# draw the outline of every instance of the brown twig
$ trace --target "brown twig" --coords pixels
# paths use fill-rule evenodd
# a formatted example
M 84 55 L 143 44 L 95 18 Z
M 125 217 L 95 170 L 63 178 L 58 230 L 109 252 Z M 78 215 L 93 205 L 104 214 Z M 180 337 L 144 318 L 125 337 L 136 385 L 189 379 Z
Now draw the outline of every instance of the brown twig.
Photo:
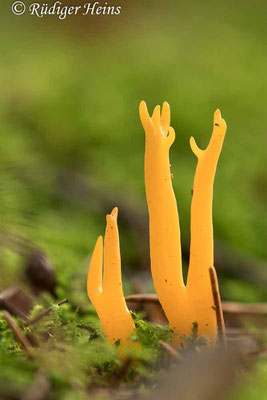
M 0 292 L 0 308 L 7 311 L 12 315 L 27 319 L 31 309 L 32 309 L 32 300 L 30 296 L 18 287 L 10 287 Z
M 50 307 L 43 311 L 34 318 L 32 320 L 28 321 L 24 324 L 25 327 L 28 326 L 32 325 L 39 321 L 47 315 L 52 311 L 52 306 L 50 306 Z M 59 306 L 63 304 L 68 302 L 69 300 L 66 298 L 57 303 L 56 305 Z
M 3 311 L 3 316 L 5 320 L 9 326 L 12 331 L 13 331 L 16 338 L 23 348 L 24 350 L 27 354 L 28 358 L 32 360 L 33 358 L 30 349 L 31 349 L 31 345 L 28 340 L 22 333 L 20 329 L 8 311 Z
M 218 283 L 216 271 L 214 267 L 215 266 L 213 266 L 209 268 L 209 270 L 210 278 L 214 302 L 217 321 L 218 331 L 218 336 L 220 344 L 224 347 L 226 347 L 226 337 L 224 319 L 222 309 L 221 300 L 220 296 Z
M 262 315 L 266 314 L 267 316 L 267 303 L 248 303 L 244 304 L 242 303 L 232 302 L 228 301 L 230 302 L 224 302 L 223 305 L 223 311 L 226 313 L 232 314 L 247 315 L 247 314 L 254 315 Z
M 225 301 L 221 303 L 222 305 L 222 309 L 224 313 L 235 314 L 241 314 L 262 315 L 267 314 L 267 303 L 244 303 L 246 304 L 241 303 L 228 301 Z M 128 296 L 125 298 L 127 302 L 144 303 L 152 303 L 159 304 L 158 298 L 156 294 L 149 294 L 141 293 L 139 294 L 135 294 Z
M 170 356 L 176 360 L 181 360 L 182 358 L 182 356 L 169 344 L 164 341 L 160 340 L 159 342 L 161 346 Z
M 148 302 L 157 303 L 159 304 L 159 301 L 157 295 L 153 294 L 146 294 L 143 293 L 139 294 L 134 294 L 126 297 L 125 300 L 128 302 L 132 301 L 138 303 Z

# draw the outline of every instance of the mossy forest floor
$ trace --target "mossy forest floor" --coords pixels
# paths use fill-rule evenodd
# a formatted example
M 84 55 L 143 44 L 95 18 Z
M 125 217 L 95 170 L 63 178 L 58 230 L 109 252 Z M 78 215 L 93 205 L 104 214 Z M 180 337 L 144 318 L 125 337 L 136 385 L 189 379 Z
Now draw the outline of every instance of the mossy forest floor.
M 119 343 L 112 346 L 107 343 L 97 316 L 85 295 L 79 295 L 79 301 L 64 299 L 58 303 L 47 291 L 33 295 L 37 290 L 36 282 L 29 285 L 24 281 L 22 268 L 20 285 L 23 289 L 14 288 L 1 292 L 1 307 L 11 312 L 3 311 L 0 318 L 0 358 L 1 362 L 0 379 L 0 399 L 127 399 L 161 399 L 163 394 L 169 398 L 199 398 L 212 399 L 220 389 L 221 399 L 241 400 L 246 399 L 264 399 L 267 387 L 266 372 L 266 304 L 242 306 L 238 303 L 224 303 L 227 326 L 227 348 L 222 349 L 220 342 L 211 350 L 206 338 L 197 338 L 197 325 L 192 325 L 192 334 L 186 341 L 186 348 L 178 353 L 172 345 L 173 336 L 155 296 L 141 295 L 137 303 L 130 295 L 128 303 L 131 309 L 138 308 L 139 314 L 133 312 L 136 328 L 131 340 L 140 344 L 134 349 L 126 350 L 122 358 L 119 351 Z M 26 316 L 31 300 L 33 304 L 30 313 Z M 175 396 L 180 389 L 180 397 Z M 20 313 L 21 317 L 11 315 Z M 45 269 L 45 262 L 42 267 L 37 267 Z M 211 378 L 215 374 L 215 381 Z

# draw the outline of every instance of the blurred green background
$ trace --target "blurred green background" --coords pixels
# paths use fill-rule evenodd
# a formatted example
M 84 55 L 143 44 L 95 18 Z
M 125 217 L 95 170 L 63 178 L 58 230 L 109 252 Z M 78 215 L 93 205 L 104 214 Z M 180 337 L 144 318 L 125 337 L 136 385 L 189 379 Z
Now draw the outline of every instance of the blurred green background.
M 144 133 L 138 117 L 138 103 L 145 98 L 150 109 L 166 100 L 171 104 L 172 124 L 176 131 L 176 139 L 171 151 L 173 182 L 179 208 L 185 267 L 188 256 L 191 191 L 196 160 L 188 144 L 192 134 L 201 148 L 206 147 L 210 137 L 214 110 L 219 107 L 229 127 L 218 166 L 214 190 L 214 224 L 217 264 L 223 298 L 246 301 L 266 300 L 267 260 L 266 231 L 266 194 L 267 60 L 266 46 L 267 30 L 267 4 L 265 0 L 247 1 L 155 1 L 123 0 L 121 16 L 70 17 L 63 21 L 53 17 L 38 18 L 12 15 L 9 0 L 1 5 L 0 66 L 1 91 L 0 102 L 1 141 L 0 152 L 0 201 L 2 229 L 30 240 L 43 249 L 55 265 L 59 282 L 58 295 L 70 295 L 74 277 L 79 273 L 84 286 L 78 289 L 84 292 L 89 258 L 98 235 L 105 231 L 105 214 L 118 204 L 123 270 L 127 294 L 135 289 L 127 284 L 127 276 L 137 276 L 143 271 L 149 272 L 147 218 L 143 171 L 144 155 Z M 19 271 L 22 259 L 2 245 L 0 262 L 2 271 L 1 286 L 6 288 L 11 282 L 10 271 Z

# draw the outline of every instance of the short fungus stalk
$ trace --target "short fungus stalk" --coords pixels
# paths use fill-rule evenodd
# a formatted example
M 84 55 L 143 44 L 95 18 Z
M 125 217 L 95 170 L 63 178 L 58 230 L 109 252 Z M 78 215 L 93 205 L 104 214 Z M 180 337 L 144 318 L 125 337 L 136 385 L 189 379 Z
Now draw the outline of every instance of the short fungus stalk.
M 187 284 L 183 282 L 179 218 L 176 200 L 172 185 L 172 176 L 170 171 L 169 150 L 175 139 L 174 129 L 170 125 L 170 108 L 167 102 L 163 103 L 162 112 L 159 105 L 155 108 L 151 118 L 148 112 L 146 104 L 143 100 L 140 105 L 140 117 L 146 136 L 145 163 L 145 184 L 149 215 L 150 250 L 151 268 L 154 284 L 158 297 L 173 331 L 180 336 L 190 336 L 193 322 L 198 322 L 198 335 L 206 336 L 211 342 L 215 342 L 217 335 L 217 329 L 216 316 L 209 274 L 209 268 L 213 266 L 213 236 L 212 213 L 213 184 L 217 164 L 226 131 L 226 123 L 222 118 L 219 110 L 215 111 L 213 131 L 207 150 L 200 150 L 197 146 L 194 139 L 190 139 L 191 148 L 198 159 L 198 163 L 195 175 L 191 210 L 191 239 L 189 268 Z M 181 339 L 176 339 L 178 345 Z
M 123 292 L 121 276 L 121 261 L 120 254 L 119 235 L 117 223 L 118 209 L 114 208 L 111 214 L 106 217 L 107 221 L 104 244 L 104 270 L 102 275 L 103 261 L 103 239 L 100 235 L 96 243 L 92 257 L 88 274 L 87 285 L 87 291 L 90 299 L 98 314 L 108 342 L 113 344 L 120 339 L 122 345 L 130 345 L 130 338 L 135 326 L 132 318 L 126 304 Z

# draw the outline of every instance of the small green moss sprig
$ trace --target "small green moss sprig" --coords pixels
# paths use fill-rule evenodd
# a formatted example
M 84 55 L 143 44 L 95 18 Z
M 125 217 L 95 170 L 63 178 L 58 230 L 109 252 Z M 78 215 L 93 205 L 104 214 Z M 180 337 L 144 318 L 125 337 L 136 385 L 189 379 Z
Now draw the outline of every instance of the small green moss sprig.
M 160 341 L 164 341 L 170 343 L 172 339 L 173 335 L 173 331 L 169 325 L 161 325 L 153 324 L 144 320 L 144 314 L 131 312 L 136 328 L 133 334 L 132 339 L 134 341 L 138 341 L 144 349 L 150 349 L 154 351 L 160 351 L 161 347 L 160 345 Z
M 198 336 L 198 323 L 193 321 L 192 326 L 191 334 L 189 337 L 181 336 L 182 341 L 186 345 L 182 346 L 181 353 L 183 354 L 189 351 L 190 351 L 194 350 L 199 351 L 204 348 L 210 344 L 209 340 L 206 337 L 202 336 Z

